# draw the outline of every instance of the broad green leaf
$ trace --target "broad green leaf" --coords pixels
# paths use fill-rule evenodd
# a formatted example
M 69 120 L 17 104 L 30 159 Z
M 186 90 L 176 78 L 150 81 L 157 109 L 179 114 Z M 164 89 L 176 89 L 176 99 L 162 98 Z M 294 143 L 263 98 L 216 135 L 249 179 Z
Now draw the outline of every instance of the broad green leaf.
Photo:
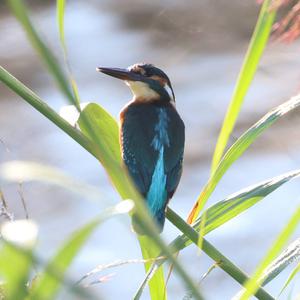
M 289 276 L 281 290 L 278 296 L 279 297 L 284 291 L 295 277 L 300 271 L 300 262 L 294 269 Z
M 101 142 L 101 148 L 104 149 L 108 156 L 110 156 L 110 160 L 116 161 L 117 164 L 121 164 L 121 156 L 119 140 L 119 128 L 117 123 L 115 119 L 106 111 L 99 105 L 95 103 L 89 103 L 84 109 L 81 113 L 79 118 L 78 123 L 82 131 L 88 136 L 92 139 L 88 129 L 83 119 L 84 115 L 90 121 L 96 132 L 99 137 L 97 140 Z
M 106 219 L 112 216 L 120 214 L 128 213 L 133 207 L 133 202 L 128 200 L 115 206 L 105 212 L 99 217 L 90 222 L 78 230 L 67 240 L 61 248 L 56 254 L 50 261 L 39 278 L 37 280 L 31 290 L 29 298 L 38 300 L 42 299 L 46 300 L 54 299 L 59 289 L 61 282 L 49 274 L 49 270 L 54 270 L 62 276 L 65 274 L 68 268 L 73 261 L 80 250 L 83 247 L 87 240 L 96 228 Z
M 189 216 L 188 222 L 193 223 L 197 218 L 200 212 L 203 208 L 208 199 L 212 193 L 223 176 L 229 168 L 248 148 L 261 134 L 279 119 L 287 113 L 297 108 L 300 104 L 300 95 L 296 95 L 298 96 L 293 97 L 288 101 L 280 105 L 268 113 L 256 123 L 252 126 L 231 146 L 222 159 L 219 164 L 215 171 L 201 192 Z
M 263 281 L 263 275 L 266 269 L 282 249 L 290 237 L 294 232 L 298 226 L 300 221 L 300 206 L 292 216 L 287 224 L 282 231 L 278 236 L 274 244 L 267 253 L 265 257 L 259 265 L 250 280 L 244 284 L 245 289 L 241 295 L 239 300 L 245 300 L 250 298 L 255 292 L 260 285 Z
M 212 170 L 211 174 L 214 174 L 220 161 L 226 147 L 228 140 L 233 129 L 244 99 L 252 81 L 261 57 L 264 50 L 270 34 L 275 16 L 275 10 L 270 10 L 270 4 L 273 0 L 265 0 L 262 6 L 258 20 L 246 54 L 244 60 L 243 64 L 238 77 L 231 101 L 228 108 L 217 143 L 212 162 Z
M 28 38 L 46 65 L 49 71 L 53 76 L 56 81 L 57 85 L 67 98 L 71 104 L 77 105 L 76 99 L 74 97 L 70 88 L 70 86 L 64 75 L 64 73 L 54 55 L 39 36 L 36 30 L 32 24 L 28 16 L 27 10 L 22 0 L 6 0 L 15 16 L 21 24 L 26 33 Z

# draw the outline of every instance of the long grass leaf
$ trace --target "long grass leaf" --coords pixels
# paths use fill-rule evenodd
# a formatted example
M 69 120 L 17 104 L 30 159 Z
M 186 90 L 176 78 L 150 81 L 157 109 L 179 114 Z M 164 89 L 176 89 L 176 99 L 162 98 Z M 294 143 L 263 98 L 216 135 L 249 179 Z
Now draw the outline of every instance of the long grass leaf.
M 127 201 L 119 204 L 106 211 L 99 217 L 90 222 L 75 232 L 64 244 L 58 251 L 55 256 L 51 259 L 40 276 L 35 283 L 30 293 L 30 299 L 34 299 L 38 300 L 42 299 L 46 300 L 54 299 L 59 289 L 61 282 L 51 276 L 48 271 L 50 269 L 55 270 L 62 275 L 66 274 L 67 269 L 73 261 L 80 250 L 86 242 L 95 229 L 106 219 L 113 216 L 120 214 L 128 213 L 133 207 L 132 201 Z
M 206 202 L 212 193 L 223 176 L 229 168 L 248 148 L 261 134 L 283 116 L 287 113 L 297 108 L 300 104 L 300 95 L 298 95 L 293 97 L 288 101 L 280 105 L 268 113 L 256 123 L 247 130 L 229 149 L 221 160 L 216 169 L 201 192 L 192 210 L 189 215 L 188 222 L 193 223 L 196 219 L 203 208 Z
M 296 170 L 278 176 L 255 185 L 251 186 L 236 193 L 230 196 L 226 199 L 217 203 L 208 209 L 204 212 L 206 221 L 205 222 L 205 227 L 204 232 L 206 234 L 219 227 L 230 220 L 248 209 L 257 203 L 276 190 L 284 184 L 300 175 L 300 170 Z M 202 216 L 193 226 L 197 231 L 201 228 Z
M 212 175 L 215 172 L 226 147 L 228 140 L 233 129 L 240 110 L 244 99 L 252 81 L 262 54 L 269 37 L 274 19 L 275 15 L 275 10 L 270 11 L 270 4 L 273 0 L 265 0 L 262 6 L 256 26 L 252 37 L 241 69 L 238 77 L 231 101 L 228 108 L 221 130 L 216 146 L 212 162 Z
M 275 242 L 257 268 L 255 272 L 249 281 L 245 283 L 244 288 L 245 286 L 245 291 L 240 295 L 240 300 L 245 300 L 250 298 L 255 292 L 260 285 L 263 281 L 263 275 L 265 270 L 269 266 L 273 259 L 277 256 L 284 246 L 299 224 L 300 220 L 300 206 L 292 216 L 287 224 L 277 238 Z
M 65 0 L 57 0 L 57 20 L 59 31 L 60 41 L 66 53 L 65 35 L 64 30 L 64 24 L 65 6 Z
M 270 282 L 271 281 L 286 268 L 286 267 L 295 262 L 299 262 L 300 260 L 300 238 L 299 238 L 293 242 L 272 262 L 264 272 L 262 275 L 263 281 L 262 279 L 262 284 L 263 286 Z
M 151 297 L 151 300 L 163 300 L 167 299 L 166 287 L 164 277 L 163 266 L 156 271 L 154 275 L 148 283 Z M 160 252 L 160 250 L 157 246 L 153 245 L 153 243 L 151 239 L 150 239 L 146 236 L 140 236 L 139 239 L 143 256 L 144 259 L 149 260 L 149 259 L 157 257 Z M 151 266 L 151 262 L 147 262 L 143 265 L 145 266 L 145 271 L 148 272 Z M 140 298 L 137 296 L 133 298 L 136 300 Z
M 281 290 L 278 296 L 279 297 L 285 290 L 295 277 L 300 271 L 300 262 L 293 270 L 286 281 Z
M 31 22 L 28 16 L 27 10 L 22 0 L 7 0 L 8 3 L 12 11 L 21 24 L 34 48 L 35 48 L 48 68 L 49 71 L 53 76 L 58 86 L 63 93 L 69 101 L 71 103 L 75 105 L 77 104 L 71 90 L 67 80 L 66 79 L 64 73 L 52 52 L 50 50 L 42 40 L 39 36 L 37 32 Z
M 214 230 L 232 219 L 262 200 L 268 195 L 290 180 L 300 176 L 300 170 L 296 170 L 281 175 L 246 188 L 213 205 L 204 212 L 206 219 L 200 218 L 193 224 L 193 229 L 198 232 L 202 230 L 204 234 L 197 236 L 201 237 L 201 245 L 203 241 L 203 236 Z M 171 242 L 173 250 L 177 252 L 185 248 L 193 242 L 188 235 L 184 234 L 179 236 Z M 145 284 L 155 273 L 155 271 L 167 260 L 160 260 L 153 263 L 151 268 L 144 279 L 136 294 L 140 294 Z M 167 217 L 174 215 L 174 213 L 171 209 L 167 209 Z M 172 218 L 174 223 L 179 227 L 178 220 L 176 218 Z M 225 265 L 225 271 L 228 271 L 226 264 Z M 199 247 L 199 241 L 197 246 Z M 205 219 L 205 224 L 203 223 Z
M 65 39 L 64 21 L 65 13 L 65 0 L 57 0 L 57 10 L 56 8 L 57 14 L 57 21 L 59 32 L 60 42 L 63 52 L 64 59 L 65 63 L 68 73 L 69 80 L 72 90 L 74 96 L 74 100 L 76 104 L 76 108 L 79 112 L 81 110 L 80 107 L 80 100 L 78 88 L 77 84 L 72 73 L 68 58 L 67 47 Z

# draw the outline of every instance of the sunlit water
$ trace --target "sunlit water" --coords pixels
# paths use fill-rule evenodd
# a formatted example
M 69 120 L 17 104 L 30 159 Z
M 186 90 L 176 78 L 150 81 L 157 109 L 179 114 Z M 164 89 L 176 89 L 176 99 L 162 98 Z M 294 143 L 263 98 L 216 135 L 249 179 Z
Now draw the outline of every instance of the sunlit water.
M 170 75 L 175 90 L 178 110 L 185 121 L 187 134 L 184 174 L 177 193 L 170 206 L 183 216 L 187 215 L 209 175 L 210 161 L 219 128 L 234 87 L 235 81 L 247 44 L 241 40 L 231 51 L 220 50 L 196 52 L 191 50 L 193 45 L 165 47 L 163 43 L 150 43 L 147 31 L 129 31 L 119 21 L 118 12 L 82 1 L 68 4 L 66 19 L 66 38 L 68 42 L 70 61 L 79 86 L 82 101 L 97 101 L 117 117 L 120 110 L 131 97 L 129 90 L 122 83 L 94 72 L 97 66 L 110 66 L 123 67 L 139 61 L 151 62 L 163 68 Z M 79 146 L 20 99 L 0 85 L 1 96 L 0 125 L 0 137 L 9 149 L 9 153 L 1 146 L 1 162 L 15 159 L 37 161 L 58 167 L 74 177 L 99 187 L 109 198 L 100 203 L 91 202 L 56 187 L 36 183 L 24 184 L 23 191 L 30 217 L 34 218 L 40 226 L 39 255 L 45 258 L 50 257 L 72 231 L 98 214 L 106 206 L 107 200 L 113 204 L 119 202 L 119 197 L 112 189 L 101 166 Z M 244 214 L 236 218 L 207 236 L 208 240 L 245 271 L 251 273 L 299 204 L 299 180 L 285 185 Z M 247 186 L 300 167 L 299 117 L 294 113 L 273 127 L 270 132 L 262 136 L 226 174 L 210 200 L 210 205 Z M 272 45 L 268 49 L 242 111 L 238 125 L 231 142 L 268 110 L 296 93 L 300 83 L 299 43 L 290 46 Z M 19 27 L 10 16 L 2 16 L 0 22 L 0 56 L 4 66 L 29 85 L 56 110 L 65 104 L 61 95 L 56 90 L 50 78 L 45 73 Z M 131 233 L 128 216 L 106 221 L 97 231 L 76 259 L 69 273 L 70 277 L 76 280 L 99 264 L 141 257 L 136 237 Z M 89 288 L 92 292 L 106 299 L 130 299 L 143 277 L 143 264 L 134 264 L 103 272 L 100 276 L 113 274 L 112 279 Z M 230 299 L 241 287 L 221 270 L 215 269 L 203 282 L 202 291 L 207 299 Z M 191 246 L 178 256 L 193 278 L 200 278 L 213 263 L 205 254 L 198 255 L 196 247 Z M 33 19 L 53 47 L 58 46 L 54 7 L 37 10 Z M 16 185 L 6 185 L 4 192 L 10 208 L 18 218 L 24 216 Z M 169 284 L 169 299 L 182 299 L 187 291 L 175 274 Z M 288 269 L 265 288 L 276 296 L 292 268 Z M 179 232 L 167 222 L 163 237 L 170 242 Z M 195 33 L 195 42 L 202 36 Z M 300 290 L 299 285 L 294 287 L 294 293 Z

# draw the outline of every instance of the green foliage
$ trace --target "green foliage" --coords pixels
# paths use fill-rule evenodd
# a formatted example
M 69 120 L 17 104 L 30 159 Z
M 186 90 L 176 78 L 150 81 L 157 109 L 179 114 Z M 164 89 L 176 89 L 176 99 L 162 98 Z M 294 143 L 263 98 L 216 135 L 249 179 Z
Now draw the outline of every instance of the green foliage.
M 300 170 L 296 170 L 276 177 L 249 187 L 238 192 L 224 200 L 220 201 L 209 208 L 202 214 L 205 216 L 204 222 L 202 217 L 198 219 L 192 227 L 195 232 L 191 232 L 193 236 L 197 235 L 199 240 L 201 235 L 196 233 L 203 231 L 202 238 L 202 242 L 197 246 L 204 251 L 203 246 L 203 235 L 207 234 L 239 215 L 263 199 L 278 188 L 290 180 L 300 175 Z M 182 250 L 193 242 L 190 236 L 186 234 L 186 230 L 182 230 L 185 234 L 180 235 L 170 244 L 174 252 Z M 160 267 L 166 260 L 161 260 L 152 264 L 152 267 L 143 281 L 144 283 L 148 281 L 158 267 Z M 245 279 L 244 275 L 241 274 L 237 267 L 231 265 L 230 269 L 235 269 L 235 271 L 232 275 L 236 280 L 240 280 L 235 275 L 235 274 Z M 179 219 L 172 210 L 168 209 L 167 216 L 172 219 Z M 144 287 L 144 284 L 139 287 L 138 295 Z M 224 258 L 218 257 L 217 261 L 224 261 Z M 182 219 L 181 224 L 185 223 Z M 225 270 L 227 272 L 226 267 Z
M 252 37 L 239 74 L 233 94 L 232 98 L 227 111 L 215 150 L 212 162 L 212 175 L 213 175 L 220 161 L 226 147 L 228 140 L 233 129 L 244 99 L 252 81 L 258 66 L 261 57 L 269 37 L 275 16 L 276 10 L 270 10 L 270 5 L 273 0 L 265 0 L 262 6 L 258 20 Z
M 168 259 L 172 263 L 181 279 L 192 292 L 195 299 L 202 299 L 199 288 L 189 274 L 178 261 L 175 254 L 189 245 L 194 243 L 215 261 L 217 265 L 236 281 L 245 286 L 246 290 L 242 292 L 242 299 L 247 299 L 253 294 L 259 299 L 274 299 L 259 285 L 273 279 L 273 275 L 263 276 L 272 262 L 276 265 L 276 274 L 284 268 L 278 263 L 280 258 L 275 259 L 298 224 L 300 217 L 300 210 L 298 209 L 260 265 L 254 275 L 250 278 L 204 238 L 206 234 L 218 228 L 236 216 L 244 212 L 285 183 L 299 175 L 299 170 L 290 172 L 247 188 L 217 203 L 199 215 L 204 206 L 225 173 L 231 166 L 263 132 L 288 112 L 299 106 L 300 96 L 295 97 L 271 111 L 250 128 L 223 154 L 244 100 L 257 68 L 260 59 L 268 39 L 276 12 L 269 9 L 271 0 L 265 0 L 263 5 L 246 55 L 236 85 L 220 134 L 213 158 L 211 176 L 198 198 L 189 218 L 192 227 L 168 207 L 167 217 L 182 233 L 168 246 L 157 233 L 156 226 L 149 215 L 142 198 L 136 190 L 122 165 L 118 133 L 118 125 L 114 118 L 98 104 L 91 103 L 81 112 L 78 89 L 68 64 L 64 28 L 65 0 L 57 0 L 57 18 L 60 40 L 63 50 L 68 77 L 66 77 L 63 70 L 51 51 L 39 36 L 28 15 L 27 10 L 22 0 L 7 0 L 12 11 L 23 27 L 29 39 L 62 92 L 71 104 L 75 105 L 80 115 L 78 122 L 81 131 L 69 124 L 62 118 L 37 95 L 8 72 L 0 66 L 0 80 L 8 87 L 60 128 L 89 152 L 101 163 L 122 199 L 132 199 L 134 206 L 134 213 L 140 226 L 147 235 L 138 237 L 144 259 L 163 255 L 167 259 L 144 264 L 147 274 L 134 298 L 139 300 L 145 286 L 149 283 L 151 300 L 166 299 L 166 288 L 162 265 Z M 7 299 L 54 299 L 62 285 L 68 287 L 72 292 L 81 293 L 80 289 L 73 289 L 65 278 L 70 265 L 91 234 L 104 219 L 117 214 L 129 212 L 129 208 L 121 210 L 119 205 L 106 211 L 99 217 L 76 231 L 47 263 L 43 265 L 42 273 L 29 291 L 26 286 L 30 272 L 37 262 L 31 250 L 25 251 L 9 243 L 2 243 L 0 250 L 0 273 L 6 281 L 3 287 Z M 15 162 L 14 170 L 23 166 L 23 179 L 45 181 L 49 177 L 49 182 L 59 184 L 73 191 L 83 193 L 84 195 L 93 194 L 97 200 L 98 195 L 93 188 L 78 184 L 71 188 L 73 181 L 55 170 L 27 163 Z M 8 177 L 7 169 L 8 165 L 3 165 L 0 169 L 0 177 L 11 180 L 19 180 L 17 176 Z M 286 287 L 298 271 L 299 267 L 293 272 L 282 289 Z M 125 206 L 130 202 L 121 202 Z M 291 259 L 296 257 L 291 253 Z
M 284 291 L 292 281 L 295 277 L 300 271 L 300 262 L 293 270 L 286 281 L 281 290 L 278 296 L 279 297 Z
M 72 104 L 76 104 L 69 85 L 59 64 L 54 56 L 46 45 L 38 35 L 28 16 L 26 8 L 22 0 L 7 0 L 8 3 L 12 11 L 21 24 L 27 35 L 32 44 L 38 53 L 42 58 L 49 71 L 55 80 L 58 86 L 66 97 Z
M 242 300 L 250 299 L 249 298 L 257 289 L 264 279 L 263 274 L 265 270 L 276 256 L 282 249 L 290 237 L 297 227 L 300 221 L 300 206 L 292 216 L 289 221 L 276 240 L 268 252 L 265 257 L 259 265 L 250 280 L 246 282 L 244 286 L 246 290 L 242 294 L 240 298 Z
M 128 200 L 128 203 L 123 203 L 112 208 L 103 213 L 103 215 L 90 222 L 75 232 L 64 244 L 61 248 L 56 254 L 48 263 L 43 272 L 36 281 L 31 290 L 30 295 L 30 299 L 34 300 L 45 299 L 43 300 L 50 299 L 48 300 L 54 299 L 62 282 L 58 278 L 54 278 L 48 270 L 54 270 L 63 277 L 72 262 L 89 237 L 97 227 L 101 224 L 103 220 L 109 217 L 122 213 L 128 213 L 133 206 Z M 127 207 L 124 205 L 127 204 Z
M 218 165 L 215 171 L 201 192 L 193 209 L 189 217 L 190 223 L 194 222 L 207 201 L 221 179 L 226 172 L 230 167 L 249 147 L 261 134 L 283 116 L 287 113 L 300 106 L 300 94 L 283 103 L 269 112 L 256 123 L 247 130 L 227 151 Z
M 6 280 L 3 286 L 3 290 L 5 295 L 5 300 L 24 300 L 28 293 L 26 286 L 31 268 L 32 262 L 30 256 L 30 250 L 27 250 L 29 255 L 24 255 L 22 254 L 10 244 L 3 244 L 2 242 L 0 253 L 0 273 L 2 277 Z
M 110 158 L 106 158 L 111 161 L 115 161 L 115 164 L 121 165 L 121 156 L 119 140 L 119 128 L 117 123 L 113 117 L 101 107 L 97 104 L 93 103 L 89 103 L 81 113 L 79 118 L 78 123 L 82 132 L 91 139 L 93 139 L 93 137 L 89 135 L 89 131 L 84 121 L 84 117 L 89 120 L 94 127 L 94 131 L 99 137 L 98 139 L 101 143 L 103 149 L 107 149 L 106 154 Z

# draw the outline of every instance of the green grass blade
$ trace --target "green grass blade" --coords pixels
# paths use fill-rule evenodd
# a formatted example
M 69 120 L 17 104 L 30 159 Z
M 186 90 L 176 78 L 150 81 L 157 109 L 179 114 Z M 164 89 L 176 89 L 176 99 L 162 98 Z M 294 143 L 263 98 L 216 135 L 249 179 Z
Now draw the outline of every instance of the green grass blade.
M 167 295 L 165 282 L 164 277 L 163 267 L 159 267 L 156 271 L 154 275 L 148 283 L 151 297 L 151 300 L 165 300 L 167 299 Z M 153 243 L 151 239 L 150 239 L 146 236 L 141 236 L 140 235 L 139 240 L 141 246 L 142 254 L 144 259 L 149 259 L 154 258 L 158 256 L 160 252 L 160 250 L 157 246 L 153 245 Z M 145 271 L 148 272 L 151 266 L 151 262 L 147 262 L 149 263 L 145 263 Z M 134 300 L 138 300 L 140 298 L 141 294 L 136 296 L 135 295 Z
M 47 67 L 49 71 L 55 79 L 58 86 L 63 93 L 69 101 L 71 103 L 75 105 L 77 104 L 63 71 L 60 66 L 55 57 L 50 50 L 42 40 L 39 36 L 35 29 L 30 20 L 25 6 L 22 0 L 7 0 L 10 7 L 15 16 L 21 24 L 33 46 L 43 60 Z
M 279 119 L 287 113 L 297 108 L 300 104 L 300 95 L 296 95 L 298 96 L 293 97 L 288 101 L 280 105 L 268 113 L 244 133 L 229 149 L 221 160 L 216 170 L 207 183 L 201 192 L 189 216 L 189 223 L 193 223 L 196 219 L 203 208 L 208 199 L 223 176 L 229 168 L 248 148 L 262 133 L 272 125 Z
M 80 111 L 80 99 L 79 94 L 78 87 L 71 71 L 71 67 L 68 61 L 67 46 L 66 47 L 65 36 L 64 26 L 65 6 L 65 0 L 57 0 L 57 10 L 56 8 L 57 14 L 57 21 L 59 32 L 60 42 L 63 52 L 64 59 L 67 70 L 68 71 L 69 81 L 73 92 L 75 104 L 78 111 Z
M 54 299 L 56 294 L 58 293 L 61 282 L 49 274 L 48 269 L 54 270 L 62 276 L 66 273 L 67 269 L 73 261 L 78 253 L 79 252 L 95 229 L 106 219 L 113 216 L 120 214 L 128 213 L 132 208 L 134 204 L 130 201 L 126 202 L 123 202 L 111 208 L 106 211 L 99 217 L 90 222 L 75 232 L 64 244 L 61 248 L 56 254 L 50 261 L 43 272 L 37 280 L 31 290 L 29 298 L 34 300 L 38 300 L 42 299 L 46 300 Z
M 258 184 L 249 187 L 238 192 L 224 200 L 217 203 L 211 207 L 207 209 L 204 213 L 206 219 L 204 232 L 206 234 L 219 227 L 233 218 L 245 211 L 251 207 L 284 184 L 300 175 L 300 170 L 296 170 L 281 175 Z M 201 226 L 202 217 L 195 222 L 194 227 L 198 232 Z
M 270 249 L 265 257 L 259 265 L 257 269 L 249 281 L 245 283 L 244 288 L 245 286 L 245 291 L 240 295 L 240 300 L 245 300 L 250 298 L 256 291 L 259 286 L 263 280 L 263 274 L 266 269 L 272 261 L 279 253 L 282 249 L 288 240 L 299 224 L 300 220 L 300 206 L 295 212 L 281 233 L 280 233 L 272 247 Z
M 220 161 L 226 147 L 228 140 L 233 129 L 240 110 L 244 99 L 252 81 L 260 59 L 269 37 L 275 16 L 275 10 L 270 11 L 270 4 L 273 0 L 265 0 L 262 6 L 258 20 L 252 37 L 240 72 L 236 84 L 231 101 L 228 108 L 218 139 L 215 150 L 212 162 L 212 170 L 211 174 L 214 174 Z
M 294 269 L 289 276 L 281 290 L 277 298 L 279 298 L 284 291 L 292 281 L 295 277 L 300 271 L 300 262 Z
M 295 261 L 300 261 L 300 238 L 299 238 L 293 242 L 272 262 L 264 272 L 262 277 L 263 279 L 262 284 L 263 286 L 267 284 L 271 281 L 278 275 L 288 266 L 292 263 L 297 262 Z
M 65 53 L 66 51 L 65 37 L 64 28 L 64 24 L 65 6 L 65 0 L 57 0 L 57 20 L 59 31 L 60 41 L 64 50 Z
M 199 233 L 202 228 L 203 233 L 198 235 L 201 240 L 201 243 L 197 245 L 200 249 L 204 247 L 199 247 L 203 242 L 203 236 L 214 230 L 248 209 L 263 199 L 268 195 L 290 180 L 300 176 L 300 170 L 299 170 L 289 172 L 254 185 L 242 190 L 215 204 L 209 208 L 204 212 L 205 216 L 205 223 L 204 225 L 202 217 L 197 219 L 192 228 Z M 175 252 L 182 250 L 193 242 L 188 235 L 184 234 L 179 236 L 173 240 L 171 244 Z M 137 293 L 140 293 L 143 288 L 145 282 L 149 280 L 150 276 L 150 273 L 148 273 L 142 283 Z M 154 266 L 160 266 L 167 260 L 161 260 L 152 264 Z M 173 224 L 179 227 L 180 225 L 176 219 L 172 217 L 173 219 Z M 168 209 L 167 215 L 174 215 L 171 209 Z M 225 263 L 225 272 L 227 267 Z M 221 260 L 220 256 L 218 260 Z
M 236 266 L 226 257 L 212 245 L 204 238 L 202 240 L 202 250 L 212 259 L 217 262 L 218 266 L 222 269 L 229 275 L 242 285 L 249 279 L 247 275 L 241 270 Z M 177 226 L 178 229 L 185 233 L 189 240 L 191 240 L 198 247 L 199 233 L 188 224 L 178 215 L 170 209 L 167 209 L 167 216 L 170 221 Z M 153 264 L 146 277 L 139 288 L 137 295 L 142 290 L 145 284 L 151 276 L 153 271 L 154 270 L 161 266 L 164 260 L 160 260 Z M 259 288 L 255 295 L 258 299 L 269 300 L 274 300 L 274 298 L 267 293 L 263 288 Z M 172 248 L 174 252 L 177 252 L 178 244 L 172 243 Z

